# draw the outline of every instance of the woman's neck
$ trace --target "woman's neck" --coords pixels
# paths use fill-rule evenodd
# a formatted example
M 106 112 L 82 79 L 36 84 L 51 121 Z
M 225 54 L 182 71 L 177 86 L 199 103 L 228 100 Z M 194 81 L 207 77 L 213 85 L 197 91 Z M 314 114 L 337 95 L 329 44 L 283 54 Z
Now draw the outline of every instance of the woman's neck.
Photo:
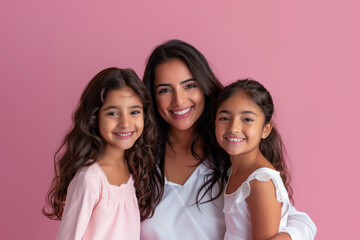
M 185 130 L 180 130 L 172 128 L 170 128 L 168 132 L 168 136 L 170 143 L 172 147 L 183 151 L 187 151 L 190 149 L 192 141 L 193 141 L 194 137 L 194 133 L 193 128 L 192 128 Z
M 165 162 L 164 169 L 166 178 L 171 182 L 183 185 L 191 175 L 196 168 L 200 161 L 194 157 L 191 151 L 191 144 L 194 138 L 194 133 L 192 129 L 182 131 L 175 129 L 169 129 L 168 136 L 169 142 L 166 147 L 165 158 Z M 196 153 L 201 156 L 202 152 L 200 146 L 202 142 L 197 142 L 195 148 Z

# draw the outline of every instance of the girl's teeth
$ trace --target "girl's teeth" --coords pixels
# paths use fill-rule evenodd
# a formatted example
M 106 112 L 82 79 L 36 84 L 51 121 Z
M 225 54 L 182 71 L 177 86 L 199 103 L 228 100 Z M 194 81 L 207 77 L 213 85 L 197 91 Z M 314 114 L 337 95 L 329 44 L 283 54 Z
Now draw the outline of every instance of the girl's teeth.
M 244 140 L 241 138 L 227 138 L 228 141 L 235 142 L 240 142 Z
M 172 111 L 173 113 L 177 115 L 181 115 L 185 114 L 190 111 L 191 107 L 188 108 L 181 111 Z
M 116 135 L 121 136 L 127 136 L 131 135 L 131 132 L 127 133 L 116 133 Z

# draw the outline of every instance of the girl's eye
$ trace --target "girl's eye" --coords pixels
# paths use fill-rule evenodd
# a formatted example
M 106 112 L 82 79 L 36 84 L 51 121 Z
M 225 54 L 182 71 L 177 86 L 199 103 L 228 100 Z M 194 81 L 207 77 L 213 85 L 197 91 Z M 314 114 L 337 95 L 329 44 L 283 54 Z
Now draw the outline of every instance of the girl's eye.
M 106 114 L 109 116 L 118 116 L 118 114 L 114 112 L 110 112 Z
M 246 122 L 252 122 L 254 120 L 250 118 L 244 118 L 243 121 Z
M 224 117 L 219 117 L 219 121 L 228 121 L 229 119 L 230 118 Z
M 165 93 L 170 92 L 170 89 L 164 88 L 162 89 L 160 89 L 158 93 L 161 94 Z
M 133 111 L 129 114 L 134 115 L 136 115 L 142 113 L 139 111 Z

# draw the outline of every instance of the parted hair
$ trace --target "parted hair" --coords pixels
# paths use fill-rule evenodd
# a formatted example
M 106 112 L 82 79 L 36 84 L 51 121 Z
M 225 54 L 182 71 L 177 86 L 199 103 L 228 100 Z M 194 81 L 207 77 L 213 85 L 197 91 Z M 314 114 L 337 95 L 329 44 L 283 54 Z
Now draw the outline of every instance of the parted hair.
M 201 203 L 202 198 L 208 193 L 213 193 L 212 189 L 218 183 L 221 189 L 215 195 L 211 194 L 211 199 L 215 199 L 221 195 L 225 180 L 223 173 L 227 167 L 218 160 L 215 156 L 215 151 L 216 141 L 214 136 L 210 130 L 211 124 L 211 118 L 212 108 L 218 95 L 223 87 L 215 76 L 203 54 L 191 45 L 183 41 L 174 39 L 166 42 L 156 47 L 152 52 L 148 58 L 146 67 L 144 73 L 143 80 L 147 88 L 151 93 L 153 101 L 155 102 L 154 87 L 155 73 L 156 67 L 165 62 L 175 59 L 181 60 L 188 68 L 201 89 L 204 93 L 205 97 L 205 106 L 201 115 L 195 124 L 194 137 L 191 146 L 191 152 L 194 157 L 199 160 L 199 164 L 205 161 L 212 169 L 211 173 L 207 176 L 207 180 L 197 194 L 197 204 Z M 168 137 L 168 133 L 169 125 L 160 115 L 155 104 L 155 115 L 160 132 L 159 133 L 158 153 L 156 159 L 158 165 L 161 173 L 158 182 L 161 187 L 160 198 L 162 197 L 164 186 L 164 162 L 166 145 L 171 146 Z M 200 148 L 195 148 L 199 146 L 200 144 Z
M 144 121 L 144 127 L 143 132 L 131 148 L 125 151 L 124 158 L 127 162 L 129 170 L 133 177 L 141 216 L 142 220 L 152 215 L 155 204 L 153 192 L 153 188 L 157 186 L 152 174 L 155 160 L 153 152 L 155 143 L 157 138 L 157 129 L 154 118 L 152 101 L 146 87 L 132 69 L 121 69 L 113 67 L 102 70 L 96 74 L 88 84 L 81 97 L 76 110 L 73 115 L 73 125 L 69 132 L 66 134 L 54 156 L 55 175 L 46 199 L 47 204 L 43 209 L 43 214 L 51 219 L 56 219 L 61 220 L 66 199 L 67 189 L 76 172 L 83 167 L 93 164 L 104 151 L 106 143 L 100 134 L 98 126 L 98 119 L 99 111 L 110 91 L 122 89 L 126 86 L 132 89 L 143 105 Z
M 221 104 L 227 99 L 234 95 L 240 91 L 243 93 L 252 101 L 258 106 L 260 107 L 265 116 L 265 120 L 264 125 L 270 122 L 272 119 L 274 111 L 274 106 L 272 97 L 268 90 L 260 83 L 252 79 L 242 79 L 235 82 L 225 87 L 220 94 L 216 103 L 214 112 L 213 119 L 215 119 L 217 110 Z M 285 158 L 285 148 L 281 137 L 274 124 L 273 125 L 272 130 L 268 136 L 260 141 L 259 148 L 264 157 L 273 165 L 276 170 L 280 172 L 280 175 L 288 192 L 291 201 L 293 201 L 292 196 L 293 192 L 290 183 L 290 173 L 286 167 Z

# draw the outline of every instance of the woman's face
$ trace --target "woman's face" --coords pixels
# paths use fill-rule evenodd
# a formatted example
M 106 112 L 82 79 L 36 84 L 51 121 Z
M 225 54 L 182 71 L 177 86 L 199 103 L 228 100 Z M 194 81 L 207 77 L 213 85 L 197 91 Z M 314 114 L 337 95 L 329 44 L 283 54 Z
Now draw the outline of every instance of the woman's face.
M 174 128 L 178 130 L 187 130 L 193 127 L 195 122 L 199 119 L 204 109 L 205 101 L 205 97 L 203 92 L 194 78 L 192 74 L 184 62 L 176 58 L 158 65 L 155 70 L 154 89 L 154 94 L 156 101 L 156 103 L 159 113 L 162 117 L 170 126 L 170 128 Z

